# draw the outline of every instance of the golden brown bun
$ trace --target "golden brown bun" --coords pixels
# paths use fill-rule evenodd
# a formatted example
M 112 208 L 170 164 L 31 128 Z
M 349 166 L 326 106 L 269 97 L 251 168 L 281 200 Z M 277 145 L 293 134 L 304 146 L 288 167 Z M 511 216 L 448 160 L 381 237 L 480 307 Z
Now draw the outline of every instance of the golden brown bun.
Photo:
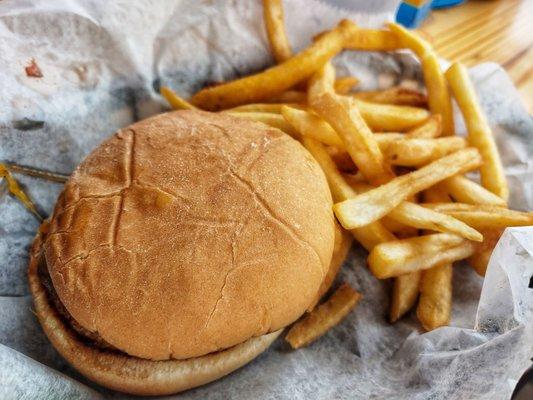
M 334 238 L 332 202 L 325 177 L 316 162 L 299 143 L 280 131 L 265 125 L 225 115 L 194 111 L 179 111 L 155 116 L 121 130 L 93 151 L 74 171 L 57 203 L 44 246 L 47 265 L 57 295 L 72 317 L 85 329 L 98 333 L 104 341 L 130 355 L 151 360 L 183 359 L 197 357 L 231 347 L 257 336 L 276 331 L 297 319 L 313 302 L 330 263 Z
M 115 390 L 138 395 L 166 395 L 189 389 L 212 381 L 224 376 L 246 364 L 268 348 L 271 343 L 279 336 L 282 330 L 251 339 L 245 342 L 220 352 L 186 360 L 149 361 L 133 357 L 117 352 L 98 349 L 79 340 L 74 331 L 64 324 L 58 313 L 50 303 L 45 289 L 40 280 L 37 271 L 40 254 L 40 237 L 34 241 L 29 268 L 29 285 L 34 301 L 36 314 L 46 334 L 56 349 L 71 365 L 88 378 L 101 385 Z
M 308 310 L 311 311 L 330 288 L 334 281 L 349 252 L 350 249 L 353 242 L 353 236 L 336 221 L 335 222 L 335 234 L 334 247 L 331 261 L 326 275 L 320 287 L 315 300 Z

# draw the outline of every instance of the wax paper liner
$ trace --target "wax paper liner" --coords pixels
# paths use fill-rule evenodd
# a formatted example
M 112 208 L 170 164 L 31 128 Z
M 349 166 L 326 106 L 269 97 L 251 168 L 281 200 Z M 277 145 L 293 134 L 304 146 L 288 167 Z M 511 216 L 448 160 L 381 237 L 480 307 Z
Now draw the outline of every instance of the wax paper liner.
M 248 1 L 5 1 L 0 1 L 0 160 L 68 174 L 96 144 L 121 127 L 167 108 L 156 91 L 161 84 L 169 85 L 185 97 L 210 82 L 222 81 L 263 69 L 272 63 L 263 26 L 260 2 Z M 322 399 L 326 398 L 507 399 L 533 353 L 533 298 L 528 286 L 533 270 L 533 228 L 508 228 L 497 246 L 484 281 L 465 264 L 454 267 L 454 303 L 452 325 L 424 334 L 412 314 L 392 326 L 387 321 L 389 282 L 376 280 L 365 267 L 365 251 L 355 245 L 338 280 L 347 280 L 365 296 L 355 311 L 341 324 L 308 348 L 292 352 L 281 339 L 251 364 L 221 380 L 178 396 L 187 399 L 250 398 Z M 0 206 L 0 398 L 94 398 L 125 397 L 92 384 L 69 367 L 49 344 L 33 314 L 26 281 L 28 249 L 39 223 L 15 200 L 2 191 Z M 478 93 L 497 138 L 511 186 L 511 206 L 520 209 L 533 209 L 532 123 L 508 77 L 496 64 L 485 64 L 470 70 Z M 352 18 L 362 26 L 377 26 L 391 18 L 397 1 L 363 2 L 292 1 L 285 1 L 290 39 L 297 51 L 309 43 L 313 35 L 336 24 L 340 18 Z M 361 79 L 361 89 L 384 87 L 397 84 L 421 88 L 420 66 L 409 54 L 347 52 L 335 59 L 339 75 L 353 74 Z M 17 174 L 43 214 L 50 214 L 61 185 Z M 24 69 L 34 58 L 44 77 L 27 77 Z M 456 118 L 459 133 L 465 133 L 460 117 Z

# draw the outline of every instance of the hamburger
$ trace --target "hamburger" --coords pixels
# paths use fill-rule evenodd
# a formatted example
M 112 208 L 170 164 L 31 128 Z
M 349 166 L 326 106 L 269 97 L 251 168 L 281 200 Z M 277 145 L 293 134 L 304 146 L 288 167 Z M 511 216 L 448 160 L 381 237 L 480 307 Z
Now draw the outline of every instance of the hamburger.
M 159 395 L 175 393 L 215 380 L 242 366 L 267 349 L 283 330 L 313 306 L 324 291 L 324 280 L 343 260 L 346 248 L 332 260 L 336 232 L 330 192 L 321 168 L 301 144 L 275 128 L 235 117 L 198 111 L 176 111 L 155 116 L 120 130 L 90 153 L 73 172 L 59 197 L 52 216 L 40 229 L 32 246 L 29 269 L 29 282 L 37 316 L 51 343 L 70 364 L 89 379 L 105 387 L 137 395 Z

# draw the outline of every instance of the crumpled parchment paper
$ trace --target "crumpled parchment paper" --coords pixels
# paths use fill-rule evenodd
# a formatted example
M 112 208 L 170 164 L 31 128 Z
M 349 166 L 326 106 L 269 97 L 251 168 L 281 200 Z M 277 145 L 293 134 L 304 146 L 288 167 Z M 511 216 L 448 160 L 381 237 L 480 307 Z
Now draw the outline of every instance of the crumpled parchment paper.
M 156 92 L 161 83 L 172 87 L 185 97 L 209 82 L 225 80 L 256 71 L 272 63 L 263 26 L 260 1 L 89 1 L 5 0 L 0 3 L 0 160 L 68 174 L 95 145 L 119 128 L 167 108 Z M 246 367 L 217 382 L 179 395 L 181 399 L 256 398 L 297 399 L 365 398 L 414 399 L 507 399 L 533 353 L 533 289 L 527 288 L 533 271 L 533 228 L 508 228 L 497 246 L 484 281 L 465 264 L 454 267 L 454 304 L 452 325 L 424 334 L 412 315 L 391 326 L 387 321 L 389 282 L 376 280 L 364 266 L 365 251 L 355 245 L 340 275 L 365 295 L 356 310 L 341 324 L 308 348 L 291 352 L 281 339 L 272 348 Z M 39 223 L 18 202 L 4 192 L 0 196 L 0 398 L 95 398 L 124 397 L 88 382 L 65 363 L 47 341 L 33 313 L 26 281 L 28 249 Z M 475 67 L 471 73 L 484 109 L 495 131 L 511 185 L 511 207 L 533 210 L 533 125 L 507 75 L 494 63 Z M 316 0 L 286 0 L 285 7 L 291 42 L 297 50 L 308 44 L 313 34 L 335 25 L 340 18 L 352 18 L 362 26 L 378 26 L 392 16 L 397 0 L 338 2 L 344 9 Z M 408 54 L 346 53 L 336 59 L 339 75 L 351 73 L 362 80 L 361 88 L 384 87 L 399 83 L 419 87 L 421 75 L 417 62 Z M 17 174 L 44 215 L 50 213 L 62 185 Z M 42 71 L 43 78 L 27 77 L 24 68 L 34 59 Z M 465 128 L 458 116 L 459 133 Z

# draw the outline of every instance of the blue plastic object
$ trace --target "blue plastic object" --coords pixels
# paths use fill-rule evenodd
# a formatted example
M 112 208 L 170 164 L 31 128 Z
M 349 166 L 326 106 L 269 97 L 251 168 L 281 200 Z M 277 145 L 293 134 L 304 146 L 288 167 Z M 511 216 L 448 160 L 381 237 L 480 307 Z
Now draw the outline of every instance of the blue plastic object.
M 426 19 L 431 9 L 436 8 L 444 8 L 454 6 L 462 3 L 466 0 L 435 0 L 431 1 L 428 1 L 419 7 L 406 3 L 401 3 L 396 14 L 396 22 L 408 28 L 417 28 L 423 20 Z
M 433 0 L 431 3 L 431 8 L 435 9 L 451 7 L 462 3 L 466 1 L 464 0 Z

